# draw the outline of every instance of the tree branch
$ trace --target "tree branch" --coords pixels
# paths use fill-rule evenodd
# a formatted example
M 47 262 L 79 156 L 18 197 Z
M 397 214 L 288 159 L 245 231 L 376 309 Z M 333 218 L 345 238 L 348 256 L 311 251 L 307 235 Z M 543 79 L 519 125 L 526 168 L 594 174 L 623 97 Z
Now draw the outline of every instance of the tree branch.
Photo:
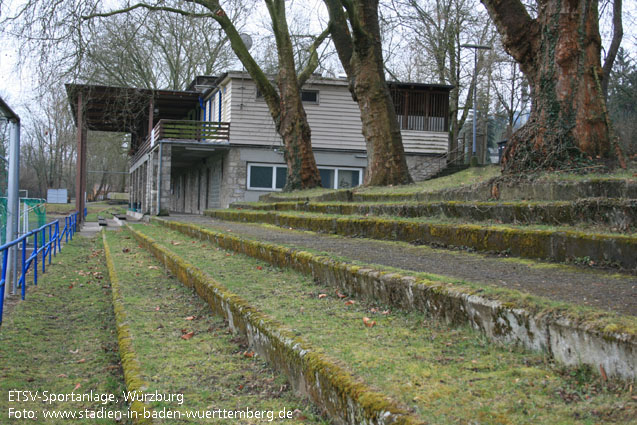
M 189 12 L 181 9 L 164 6 L 155 6 L 144 3 L 139 3 L 129 7 L 106 12 L 80 16 L 82 20 L 88 20 L 100 17 L 108 17 L 127 13 L 139 8 L 143 8 L 152 11 L 164 11 L 178 14 L 190 17 L 215 17 L 215 13 L 199 13 Z
M 319 64 L 318 49 L 325 39 L 329 36 L 330 32 L 330 25 L 329 23 L 325 30 L 317 37 L 309 48 L 310 54 L 309 59 L 307 64 L 298 76 L 298 82 L 299 88 L 303 86 L 307 80 L 318 66 Z
M 623 36 L 622 11 L 622 0 L 614 0 L 613 7 L 613 37 L 603 65 L 602 84 L 602 92 L 604 97 L 607 101 L 608 95 L 608 87 L 610 76 L 616 56 L 622 40 Z
M 336 48 L 340 61 L 348 75 L 350 75 L 351 67 L 351 60 L 353 53 L 353 41 L 349 29 L 347 18 L 343 9 L 343 5 L 340 0 L 323 0 L 328 10 L 330 21 L 330 26 L 331 38 Z
M 536 57 L 539 48 L 538 44 L 540 39 L 539 29 L 539 25 L 537 21 L 531 18 L 525 7 L 520 0 L 480 0 L 487 9 L 500 34 L 502 35 L 502 43 L 506 50 L 521 66 L 524 72 L 532 78 L 535 73 L 533 72 L 538 65 Z

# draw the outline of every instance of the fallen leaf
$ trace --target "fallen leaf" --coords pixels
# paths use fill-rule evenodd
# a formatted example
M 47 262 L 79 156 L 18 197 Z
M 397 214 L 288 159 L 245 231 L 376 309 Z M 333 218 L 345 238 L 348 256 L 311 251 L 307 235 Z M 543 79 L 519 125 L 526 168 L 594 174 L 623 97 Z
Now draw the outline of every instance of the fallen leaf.
M 180 242 L 171 241 L 171 244 L 174 245 L 179 245 L 182 243 Z
M 149 268 L 147 269 L 160 269 L 156 266 L 152 265 L 147 267 Z
M 327 294 L 321 293 L 323 294 L 319 294 L 318 297 L 320 299 L 327 297 Z
M 79 383 L 74 387 L 74 391 L 80 388 L 81 386 L 81 384 Z
M 385 310 L 380 314 L 387 315 L 391 313 L 391 310 Z
M 240 384 L 238 387 L 239 390 L 242 390 L 244 386 L 243 384 Z
M 60 378 L 65 378 L 69 376 L 65 374 L 64 374 L 58 374 L 57 377 Z
M 369 317 L 364 317 L 363 320 L 364 325 L 370 328 L 376 325 L 376 321 L 374 321 L 368 318 Z
M 261 270 L 264 268 L 261 266 L 257 266 L 256 268 L 257 270 Z
M 255 354 L 253 351 L 247 352 L 247 351 L 243 353 L 244 355 L 244 357 L 253 358 Z
M 195 316 L 189 316 L 184 319 L 190 321 L 193 320 L 194 320 Z
M 600 373 L 603 381 L 606 382 L 608 379 L 606 372 L 602 364 L 599 365 L 600 371 Z
M 337 291 L 336 293 L 337 297 L 343 299 L 341 298 L 346 298 L 347 296 Z
M 159 311 L 160 309 L 160 308 L 158 305 L 155 309 L 155 311 Z
M 346 307 L 347 306 L 355 304 L 355 301 L 353 300 L 349 300 L 345 302 Z
M 194 331 L 193 331 L 186 333 L 182 335 L 181 334 L 181 339 L 187 340 L 191 339 L 194 335 Z
M 130 250 L 129 248 L 123 248 L 122 251 L 123 253 L 127 253 L 131 251 Z
M 69 352 L 73 354 L 77 354 L 79 351 L 79 349 L 74 349 L 76 350 L 69 350 Z
M 76 362 L 79 363 L 85 363 L 86 361 L 86 359 L 84 358 L 81 359 Z

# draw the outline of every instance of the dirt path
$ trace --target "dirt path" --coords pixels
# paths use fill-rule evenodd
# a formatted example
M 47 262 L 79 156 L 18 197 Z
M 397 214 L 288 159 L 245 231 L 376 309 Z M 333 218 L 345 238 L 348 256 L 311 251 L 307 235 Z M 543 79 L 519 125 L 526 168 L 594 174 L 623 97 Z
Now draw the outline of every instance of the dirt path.
M 276 228 L 269 226 L 224 221 L 196 215 L 171 215 L 168 219 L 195 223 L 219 231 L 230 232 L 243 236 L 302 249 L 310 249 L 322 251 L 356 261 L 451 277 L 457 279 L 514 289 L 555 300 L 593 307 L 630 315 L 637 315 L 637 277 L 629 275 L 616 275 L 601 271 L 581 269 L 575 267 L 523 260 L 501 258 L 479 254 L 438 249 L 425 246 L 413 246 L 408 244 L 364 239 L 356 239 Z

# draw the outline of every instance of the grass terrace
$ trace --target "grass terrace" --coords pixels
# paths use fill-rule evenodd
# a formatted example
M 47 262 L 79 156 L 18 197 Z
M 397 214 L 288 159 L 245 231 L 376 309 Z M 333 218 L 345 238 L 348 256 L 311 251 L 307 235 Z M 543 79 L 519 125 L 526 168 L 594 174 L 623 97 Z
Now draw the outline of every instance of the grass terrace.
M 337 292 L 333 288 L 318 285 L 310 278 L 291 271 L 274 268 L 264 262 L 230 252 L 155 225 L 134 225 L 135 229 L 144 233 L 210 275 L 227 288 L 287 327 L 322 352 L 326 353 L 369 384 L 398 401 L 427 422 L 439 424 L 469 423 L 473 421 L 492 424 L 571 424 L 627 423 L 635 417 L 637 407 L 628 384 L 620 384 L 602 380 L 587 368 L 571 369 L 554 366 L 541 354 L 528 352 L 515 347 L 490 343 L 481 334 L 465 327 L 451 328 L 420 313 L 390 310 L 387 306 L 364 302 Z

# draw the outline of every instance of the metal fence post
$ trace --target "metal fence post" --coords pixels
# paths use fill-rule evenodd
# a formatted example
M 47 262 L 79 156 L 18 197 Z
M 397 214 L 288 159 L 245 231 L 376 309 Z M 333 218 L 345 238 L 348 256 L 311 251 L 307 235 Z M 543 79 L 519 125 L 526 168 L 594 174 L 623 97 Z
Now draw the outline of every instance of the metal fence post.
M 22 242 L 22 275 L 20 280 L 22 285 L 21 292 L 21 297 L 23 301 L 25 299 L 26 289 L 26 252 L 27 238 L 25 237 Z
M 37 285 L 37 257 L 38 243 L 37 232 L 34 232 L 34 259 L 35 263 L 34 264 L 34 285 L 38 286 Z

